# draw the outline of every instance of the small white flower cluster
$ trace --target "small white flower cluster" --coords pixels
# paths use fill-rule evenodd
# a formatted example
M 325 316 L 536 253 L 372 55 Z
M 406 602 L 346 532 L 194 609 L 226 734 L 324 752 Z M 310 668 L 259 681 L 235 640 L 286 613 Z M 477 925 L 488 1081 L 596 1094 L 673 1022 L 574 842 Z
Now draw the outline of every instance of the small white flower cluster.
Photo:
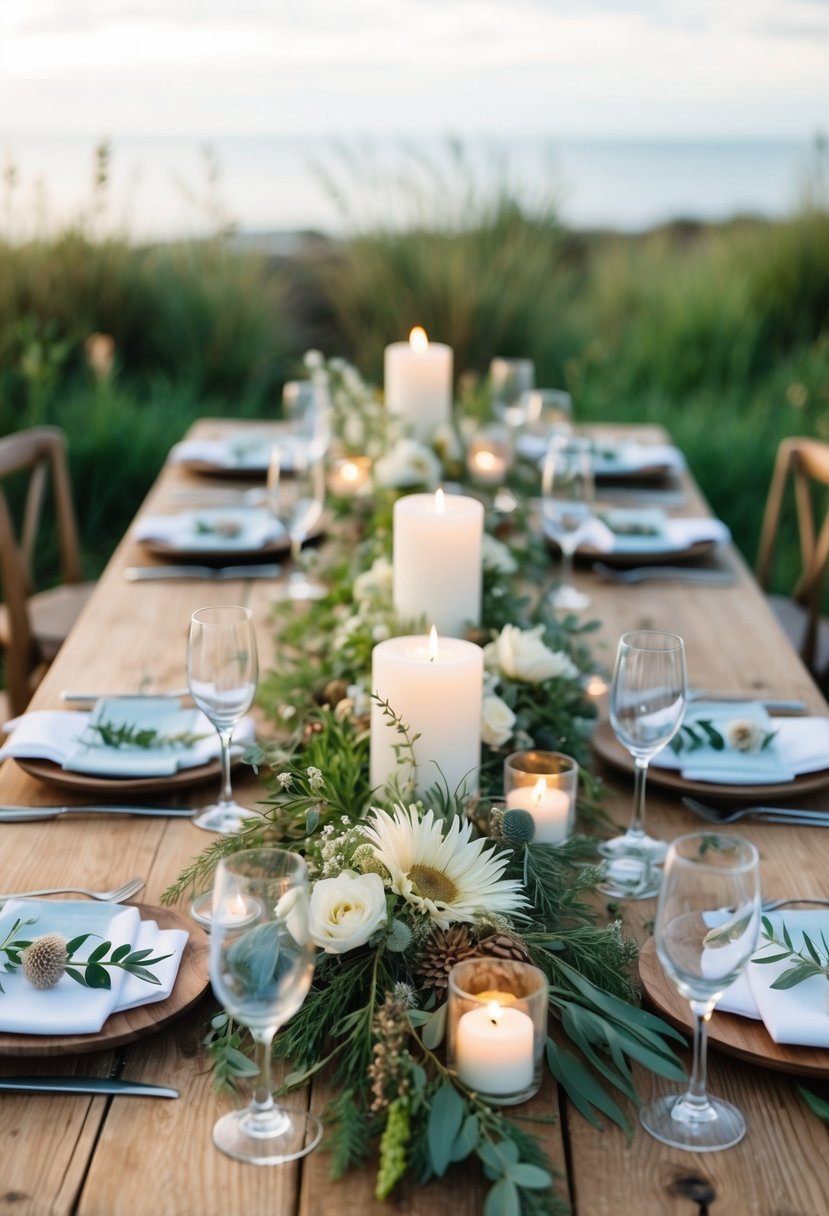
M 354 827 L 346 816 L 343 816 L 341 826 L 337 827 L 332 823 L 325 824 L 320 833 L 320 868 L 321 876 L 326 878 L 338 875 L 351 865 L 353 854 L 363 839 L 360 830 Z
M 516 573 L 518 568 L 518 564 L 512 550 L 505 544 L 490 534 L 485 532 L 483 536 L 482 561 L 484 572 L 508 575 Z
M 432 449 L 411 438 L 401 438 L 375 463 L 374 470 L 375 481 L 382 487 L 396 489 L 410 488 L 420 486 L 431 488 L 438 486 L 442 478 L 442 466 L 438 457 Z
M 375 459 L 385 450 L 387 421 L 384 408 L 376 393 L 362 378 L 356 368 L 340 357 L 326 360 L 320 351 L 310 350 L 304 355 L 304 364 L 312 380 L 326 389 L 331 406 L 334 433 L 347 451 L 363 454 Z

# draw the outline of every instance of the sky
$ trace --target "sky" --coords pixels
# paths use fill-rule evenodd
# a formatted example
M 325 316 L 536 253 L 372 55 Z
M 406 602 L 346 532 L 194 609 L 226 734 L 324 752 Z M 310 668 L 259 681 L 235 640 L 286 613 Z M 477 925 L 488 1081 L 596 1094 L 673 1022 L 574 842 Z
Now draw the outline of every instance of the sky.
M 0 0 L 0 138 L 176 136 L 213 139 L 242 135 L 460 135 L 631 138 L 807 138 L 829 127 L 829 0 L 235 0 Z

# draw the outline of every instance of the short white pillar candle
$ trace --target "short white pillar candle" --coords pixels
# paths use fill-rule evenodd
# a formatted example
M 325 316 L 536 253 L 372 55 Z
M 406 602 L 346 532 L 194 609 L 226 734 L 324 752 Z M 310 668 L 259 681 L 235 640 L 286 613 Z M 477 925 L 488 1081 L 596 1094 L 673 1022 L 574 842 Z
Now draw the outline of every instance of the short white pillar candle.
M 423 635 L 391 638 L 373 647 L 371 689 L 408 728 L 409 739 L 415 739 L 411 752 L 406 748 L 406 739 L 396 728 L 389 715 L 376 700 L 371 704 L 370 781 L 373 789 L 380 789 L 394 776 L 402 786 L 412 777 L 420 792 L 443 780 L 451 791 L 477 792 L 479 781 L 483 671 L 483 653 L 480 647 L 460 639 L 438 638 L 433 629 L 431 639 Z
M 422 327 L 414 327 L 407 342 L 397 342 L 386 347 L 384 357 L 384 385 L 386 408 L 403 422 L 407 430 L 419 441 L 429 442 L 438 428 L 450 421 L 452 408 L 453 355 L 451 347 L 441 343 L 430 342 Z
M 455 1043 L 455 1064 L 459 1079 L 465 1086 L 484 1095 L 500 1096 L 524 1090 L 532 1086 L 534 1073 L 534 1025 L 530 1016 L 518 1009 L 493 1001 L 461 1015 L 457 1025 Z
M 434 494 L 414 494 L 398 499 L 394 508 L 393 539 L 393 595 L 395 612 L 401 620 L 414 622 L 424 618 L 428 627 L 435 624 L 441 637 L 462 636 L 467 625 L 480 624 L 482 589 L 482 546 L 484 511 L 482 503 L 468 496 L 446 495 L 440 489 Z

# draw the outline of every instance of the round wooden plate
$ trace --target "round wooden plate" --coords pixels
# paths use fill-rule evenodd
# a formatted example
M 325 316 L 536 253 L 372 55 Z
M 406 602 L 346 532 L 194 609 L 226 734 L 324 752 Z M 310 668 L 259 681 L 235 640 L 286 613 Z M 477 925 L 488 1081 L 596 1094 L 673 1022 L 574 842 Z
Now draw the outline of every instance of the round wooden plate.
M 651 764 L 648 769 L 648 782 L 680 794 L 696 794 L 713 800 L 748 801 L 771 798 L 794 798 L 826 788 L 829 783 L 829 769 L 797 776 L 792 781 L 766 784 L 742 785 L 686 780 L 679 771 Z M 591 739 L 591 745 L 594 751 L 603 761 L 633 777 L 634 767 L 632 756 L 618 741 L 608 720 L 603 720 L 595 729 Z
M 709 1023 L 708 1036 L 710 1043 L 721 1051 L 751 1063 L 797 1075 L 816 1077 L 829 1077 L 829 1050 L 775 1043 L 769 1035 L 762 1021 L 715 1010 Z M 639 960 L 639 974 L 645 994 L 658 1013 L 683 1032 L 694 1033 L 689 1003 L 682 998 L 666 976 L 656 953 L 655 941 L 651 936 L 641 949 Z
M 228 548 L 206 549 L 147 539 L 140 542 L 147 552 L 159 558 L 205 565 L 215 564 L 222 565 L 230 565 L 255 564 L 276 556 L 282 556 L 290 551 L 291 543 L 287 531 L 284 534 L 261 545 L 251 548 Z M 316 543 L 324 537 L 324 524 L 318 524 L 308 535 L 303 545 Z
M 164 1000 L 111 1014 L 98 1033 L 89 1035 L 29 1035 L 0 1032 L 0 1056 L 43 1057 L 99 1051 L 125 1045 L 155 1032 L 182 1015 L 198 1001 L 209 985 L 208 966 L 208 938 L 202 928 L 171 909 L 138 904 L 142 919 L 155 920 L 162 929 L 184 929 L 189 933 L 172 993 Z
M 711 539 L 680 547 L 666 547 L 659 550 L 614 552 L 601 550 L 589 545 L 579 546 L 573 555 L 576 561 L 600 561 L 607 565 L 622 568 L 647 565 L 661 565 L 667 562 L 693 561 L 707 556 L 715 546 L 717 542 Z M 547 541 L 548 547 L 556 553 L 561 552 L 558 544 L 548 536 Z
M 221 765 L 218 758 L 207 764 L 181 769 L 172 774 L 148 777 L 132 777 L 128 776 L 108 777 L 70 771 L 51 761 L 40 759 L 15 758 L 16 763 L 27 773 L 38 780 L 64 788 L 100 795 L 112 795 L 132 801 L 149 794 L 168 793 L 177 789 L 214 781 L 218 782 L 221 777 Z

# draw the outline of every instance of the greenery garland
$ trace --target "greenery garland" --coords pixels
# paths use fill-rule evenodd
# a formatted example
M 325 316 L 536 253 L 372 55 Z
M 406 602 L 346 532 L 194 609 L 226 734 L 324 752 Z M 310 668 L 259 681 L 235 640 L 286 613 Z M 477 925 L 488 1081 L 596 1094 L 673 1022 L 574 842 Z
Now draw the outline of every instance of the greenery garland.
M 322 558 L 331 593 L 297 611 L 291 604 L 275 608 L 281 661 L 262 681 L 259 700 L 278 729 L 279 739 L 250 753 L 271 789 L 260 816 L 211 844 L 164 895 L 169 903 L 207 885 L 221 856 L 265 843 L 295 849 L 307 859 L 312 880 L 311 911 L 324 882 L 353 887 L 365 901 L 366 932 L 333 941 L 325 924 L 315 939 L 322 948 L 310 992 L 299 1011 L 277 1037 L 275 1052 L 293 1064 L 282 1090 L 295 1089 L 323 1070 L 337 1091 L 325 1115 L 333 1175 L 360 1164 L 379 1143 L 376 1195 L 384 1200 L 408 1171 L 421 1181 L 443 1176 L 452 1163 L 476 1154 L 491 1185 L 485 1213 L 560 1212 L 550 1163 L 517 1108 L 509 1115 L 463 1085 L 442 1058 L 446 976 L 454 960 L 477 953 L 528 958 L 545 973 L 551 988 L 547 1067 L 581 1114 L 598 1127 L 603 1117 L 630 1131 L 623 1101 L 637 1103 L 630 1062 L 677 1081 L 685 1074 L 669 1042 L 682 1036 L 634 1004 L 638 992 L 630 970 L 638 951 L 616 920 L 603 924 L 593 894 L 602 875 L 591 836 L 578 835 L 555 847 L 534 844 L 521 817 L 505 815 L 497 805 L 505 754 L 530 747 L 567 751 L 583 763 L 595 711 L 583 689 L 593 665 L 587 641 L 590 629 L 571 616 L 558 620 L 548 607 L 549 560 L 516 503 L 508 513 L 488 509 L 484 557 L 483 625 L 471 638 L 485 646 L 486 692 L 498 702 L 484 728 L 480 798 L 462 800 L 439 783 L 416 803 L 408 789 L 370 790 L 368 772 L 371 650 L 378 641 L 413 627 L 394 618 L 390 583 L 391 509 L 395 496 L 432 468 L 435 452 L 413 453 L 410 440 L 406 460 L 385 459 L 400 484 L 375 485 L 371 500 L 334 503 L 338 524 Z M 478 868 L 473 909 L 440 873 L 398 875 L 387 843 L 393 834 L 428 845 L 448 841 Z M 318 356 L 309 360 L 312 373 L 327 378 L 339 434 L 376 444 L 379 423 L 375 397 L 348 365 L 325 365 Z M 213 1020 L 206 1042 L 218 1081 L 231 1083 L 253 1074 L 248 1033 L 222 1013 Z M 602 819 L 600 783 L 582 768 L 581 824 L 595 827 Z M 398 721 L 402 751 L 412 745 L 406 724 Z

